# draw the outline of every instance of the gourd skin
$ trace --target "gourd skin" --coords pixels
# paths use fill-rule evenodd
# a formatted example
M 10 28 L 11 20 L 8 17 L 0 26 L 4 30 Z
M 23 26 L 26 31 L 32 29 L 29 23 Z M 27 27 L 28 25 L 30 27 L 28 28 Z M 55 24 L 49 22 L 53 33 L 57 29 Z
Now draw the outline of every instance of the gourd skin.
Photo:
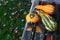
M 55 9 L 53 5 L 37 5 L 35 8 L 43 11 L 47 14 L 55 14 L 53 13 Z
M 36 23 L 38 20 L 38 15 L 34 14 L 36 15 L 32 18 L 30 16 L 30 12 L 26 17 L 26 21 L 29 22 L 31 22 Z
M 47 14 L 42 11 L 38 11 L 38 13 L 40 16 L 42 20 L 42 22 L 44 25 L 46 29 L 46 30 L 51 31 L 55 31 L 57 27 L 57 23 L 54 19 L 54 18 L 51 17 L 51 16 Z

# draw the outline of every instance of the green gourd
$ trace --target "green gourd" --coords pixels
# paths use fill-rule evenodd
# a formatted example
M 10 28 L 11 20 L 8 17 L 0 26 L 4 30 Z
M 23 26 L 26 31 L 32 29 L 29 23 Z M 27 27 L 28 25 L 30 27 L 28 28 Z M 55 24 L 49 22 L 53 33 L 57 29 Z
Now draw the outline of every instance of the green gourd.
M 57 27 L 57 22 L 53 19 L 55 18 L 53 18 L 49 15 L 45 13 L 42 11 L 37 11 L 41 18 L 44 25 L 46 29 L 46 30 L 51 31 L 55 31 Z

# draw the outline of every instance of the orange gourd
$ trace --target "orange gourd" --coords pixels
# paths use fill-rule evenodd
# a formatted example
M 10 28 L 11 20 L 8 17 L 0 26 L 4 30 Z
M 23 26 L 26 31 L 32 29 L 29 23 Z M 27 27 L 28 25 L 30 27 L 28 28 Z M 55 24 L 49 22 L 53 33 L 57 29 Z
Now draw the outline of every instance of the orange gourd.
M 31 22 L 36 23 L 38 20 L 38 15 L 34 14 L 36 15 L 32 18 L 30 16 L 30 12 L 26 17 L 26 21 L 29 22 Z
M 51 35 L 47 35 L 46 40 L 53 40 L 53 36 Z
M 48 14 L 53 14 L 54 10 L 54 6 L 52 5 L 38 5 L 34 8 L 39 9 L 43 11 Z

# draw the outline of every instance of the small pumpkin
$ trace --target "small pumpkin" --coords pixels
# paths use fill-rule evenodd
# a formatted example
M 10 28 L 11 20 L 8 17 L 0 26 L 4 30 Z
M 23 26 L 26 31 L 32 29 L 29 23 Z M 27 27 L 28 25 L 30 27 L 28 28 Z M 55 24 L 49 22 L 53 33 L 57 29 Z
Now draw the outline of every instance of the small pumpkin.
M 53 14 L 54 10 L 54 6 L 52 5 L 38 5 L 34 8 L 39 9 L 43 11 L 48 14 Z
M 26 21 L 29 22 L 31 22 L 36 23 L 38 20 L 38 15 L 34 14 L 35 15 L 32 19 L 30 16 L 30 12 L 26 17 Z

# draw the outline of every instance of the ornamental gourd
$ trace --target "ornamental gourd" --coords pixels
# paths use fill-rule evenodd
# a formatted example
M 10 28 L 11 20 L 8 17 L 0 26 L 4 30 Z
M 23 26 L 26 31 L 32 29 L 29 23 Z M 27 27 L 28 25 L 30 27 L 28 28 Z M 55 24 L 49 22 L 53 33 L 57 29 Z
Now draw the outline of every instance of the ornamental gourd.
M 52 5 L 38 5 L 34 8 L 39 9 L 43 11 L 48 14 L 53 14 L 54 10 L 54 6 Z
M 38 13 L 40 16 L 44 25 L 46 29 L 46 30 L 51 31 L 55 31 L 56 30 L 57 24 L 55 20 L 49 15 L 45 13 L 42 11 L 38 11 Z
M 36 23 L 38 20 L 38 15 L 34 14 L 34 17 L 32 18 L 29 16 L 32 14 L 29 13 L 26 17 L 26 21 L 29 22 L 31 22 Z

